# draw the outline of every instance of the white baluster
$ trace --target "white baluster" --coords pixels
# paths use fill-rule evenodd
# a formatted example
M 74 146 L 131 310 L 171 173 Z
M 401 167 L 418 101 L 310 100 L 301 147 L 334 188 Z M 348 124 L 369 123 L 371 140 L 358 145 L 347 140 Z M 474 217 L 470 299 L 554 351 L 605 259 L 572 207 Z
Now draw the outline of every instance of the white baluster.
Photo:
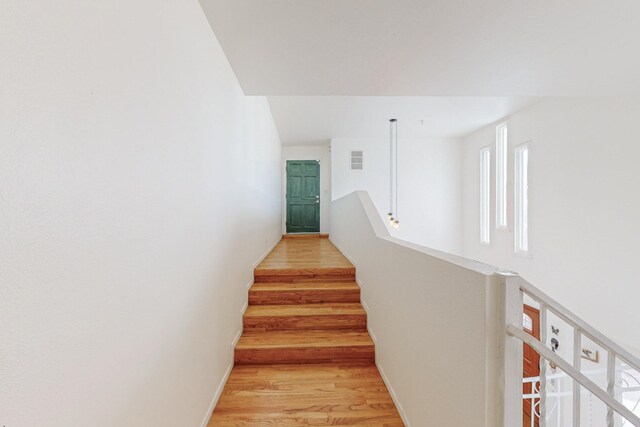
M 581 396 L 580 395 L 581 389 L 580 385 L 577 381 L 573 380 L 573 427 L 580 427 Z M 579 327 L 574 327 L 573 358 L 573 365 L 576 370 L 581 371 L 581 341 L 582 333 Z
M 615 353 L 611 351 L 608 351 L 607 356 L 607 392 L 611 397 L 615 399 L 615 372 L 616 360 Z M 614 427 L 614 413 L 613 409 L 609 406 L 607 406 L 607 427 Z
M 546 381 L 546 372 L 547 362 L 544 358 L 540 357 L 540 383 L 539 422 L 539 427 L 546 427 L 546 390 L 547 386 Z M 542 303 L 540 305 L 540 340 L 546 347 L 547 343 L 547 309 L 546 304 Z
M 535 427 L 536 408 L 535 407 L 535 396 L 539 391 L 539 386 L 540 388 L 539 382 L 535 381 L 532 381 L 531 386 L 532 397 L 531 398 L 531 413 L 530 411 L 531 416 L 530 419 L 531 423 L 531 427 Z M 535 384 L 537 383 L 538 384 L 538 388 L 536 390 Z

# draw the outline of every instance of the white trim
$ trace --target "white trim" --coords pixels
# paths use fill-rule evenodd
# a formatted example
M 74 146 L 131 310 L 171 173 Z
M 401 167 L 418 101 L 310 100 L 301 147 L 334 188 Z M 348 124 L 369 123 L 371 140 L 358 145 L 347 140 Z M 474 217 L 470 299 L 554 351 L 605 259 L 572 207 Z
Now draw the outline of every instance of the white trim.
M 404 410 L 398 399 L 397 395 L 378 360 L 378 353 L 376 352 L 376 359 L 375 364 L 387 388 L 397 410 L 406 427 L 412 427 Z M 374 347 L 378 345 L 378 339 L 374 331 L 370 322 L 368 321 L 370 309 L 362 295 L 363 286 L 357 276 L 355 280 L 361 290 L 361 296 L 360 301 L 367 315 L 367 330 L 371 337 L 374 343 Z M 332 242 L 330 236 L 328 240 L 329 240 L 343 256 L 349 260 L 356 270 L 356 276 L 358 270 L 355 262 L 349 256 L 345 254 Z
M 378 341 L 377 337 L 373 331 L 371 327 L 371 323 L 367 321 L 367 330 L 374 343 L 374 346 L 377 345 Z M 364 309 L 367 314 L 367 318 L 368 320 L 370 310 L 367 304 L 362 297 L 362 293 L 360 302 Z M 356 282 L 361 289 L 360 283 L 357 280 Z
M 206 416 L 201 425 L 201 427 L 206 427 L 209 422 L 215 408 L 219 400 L 221 394 L 227 382 L 231 372 L 234 366 L 234 361 L 233 358 L 221 382 L 217 388 L 212 401 L 210 405 Z M 243 333 L 243 327 L 241 326 L 235 336 L 230 345 L 233 353 L 237 344 Z M 248 302 L 246 302 L 241 310 L 241 315 L 243 315 L 248 307 Z
M 514 198 L 513 202 L 514 216 L 513 242 L 514 246 L 514 253 L 521 256 L 528 257 L 530 253 L 528 222 L 529 205 L 528 188 L 529 178 L 528 167 L 530 152 L 529 141 L 514 148 L 513 152 L 514 170 Z M 522 248 L 526 243 L 526 249 Z M 525 157 L 523 153 L 527 153 Z
M 480 148 L 480 163 L 480 204 L 480 243 L 483 245 L 490 245 L 491 241 L 491 146 Z
M 231 345 L 233 350 L 236 346 L 239 340 L 242 335 L 243 331 L 243 327 L 241 326 L 238 331 L 234 339 L 233 338 Z
M 238 342 L 241 337 L 243 332 L 242 325 L 237 332 L 234 338 L 230 344 L 232 352 L 232 359 L 222 379 L 215 392 L 204 419 L 202 423 L 201 422 L 201 427 L 207 427 L 208 424 L 212 416 L 214 410 L 219 400 L 223 390 L 228 380 L 234 366 L 233 352 Z M 245 315 L 244 314 L 248 306 L 248 300 L 244 305 L 241 310 L 241 315 Z
M 329 235 L 328 239 L 331 244 L 353 265 L 356 271 L 356 278 L 355 280 L 358 285 L 362 288 L 358 279 L 357 274 L 358 269 L 357 267 L 357 263 L 351 258 L 346 254 L 341 251 L 338 247 L 331 239 L 331 235 Z
M 260 258 L 253 264 L 252 273 L 253 275 L 253 270 L 268 256 L 282 239 L 282 235 L 279 240 L 274 243 Z M 251 284 L 253 284 L 253 280 L 252 278 Z
M 201 427 L 207 427 L 208 424 L 212 416 L 214 410 L 217 404 L 234 366 L 233 358 L 215 392 L 206 414 L 201 424 Z
M 370 310 L 367 304 L 361 296 L 361 298 L 360 302 L 364 309 L 367 314 L 368 314 Z M 360 288 L 361 289 L 360 285 L 356 280 L 356 282 Z
M 309 158 L 305 159 L 295 158 L 286 158 L 286 155 L 282 162 L 283 172 L 283 187 L 281 188 L 282 194 L 281 192 L 283 206 L 281 214 L 283 215 L 282 222 L 283 229 L 280 231 L 284 234 L 322 234 L 323 231 L 321 226 L 322 208 L 324 196 L 323 195 L 321 160 L 316 158 Z M 288 162 L 302 162 L 304 161 L 314 161 L 319 165 L 318 170 L 319 183 L 318 190 L 318 194 L 320 195 L 319 212 L 319 231 L 310 233 L 288 233 L 287 226 L 287 212 L 288 206 L 287 202 L 288 196 L 287 190 L 288 180 Z M 255 268 L 262 260 L 262 259 L 253 267 Z M 266 257 L 270 252 L 270 251 L 264 256 Z M 331 185 L 329 185 L 329 190 L 331 189 Z M 329 169 L 329 176 L 331 172 Z M 330 159 L 329 161 L 329 167 L 330 165 Z
M 377 352 L 375 353 L 376 357 L 375 364 L 385 385 L 387 388 L 397 410 L 404 423 L 406 427 L 411 427 L 411 423 L 409 421 L 403 408 L 398 399 L 397 395 L 384 371 L 380 362 L 378 361 Z M 374 347 L 378 345 L 378 341 L 377 337 L 372 328 L 372 325 L 367 321 L 367 330 L 371 337 L 374 343 Z M 370 309 L 366 302 L 365 302 L 361 295 L 361 304 L 368 316 Z M 355 281 L 358 285 L 362 289 L 359 281 Z
M 614 351 L 618 357 L 619 357 L 634 369 L 640 371 L 640 358 L 636 356 L 597 330 L 546 294 L 532 285 L 520 276 L 515 276 L 508 279 L 510 286 L 516 286 L 528 296 L 539 303 L 541 307 L 545 303 L 547 308 L 557 316 L 570 325 L 578 327 L 585 336 L 603 348 Z
M 527 344 L 537 352 L 542 358 L 554 363 L 563 371 L 566 373 L 608 406 L 628 420 L 633 426 L 640 426 L 640 418 L 619 402 L 612 397 L 605 391 L 566 361 L 548 348 L 539 340 L 523 331 L 517 325 L 510 325 L 507 329 L 507 333 L 511 336 L 517 338 Z M 541 404 L 544 403 L 544 388 L 541 383 Z M 544 373 L 541 371 L 541 380 L 545 379 Z M 541 419 L 544 413 L 541 408 Z
M 233 352 L 243 332 L 242 323 L 241 326 L 234 337 L 230 344 L 232 353 L 231 354 L 231 361 L 223 377 L 216 390 L 200 427 L 207 427 L 213 413 L 231 373 L 234 366 L 234 357 Z M 281 240 L 280 238 L 276 243 L 267 250 L 253 265 L 252 272 L 271 252 Z M 248 296 L 240 311 L 241 317 L 243 316 L 248 307 Z M 246 286 L 246 288 L 250 288 L 254 282 L 253 276 Z
M 376 355 L 376 366 L 386 386 L 400 416 L 406 427 L 412 427 L 412 426 L 401 404 L 400 403 L 395 391 L 391 385 L 381 365 L 378 361 Z
M 496 154 L 495 169 L 495 197 L 496 201 L 495 210 L 495 226 L 497 230 L 504 230 L 508 229 L 508 155 L 509 148 L 508 139 L 508 122 L 505 121 L 496 125 L 495 154 Z M 506 135 L 503 140 L 501 133 L 504 128 Z
M 246 302 L 245 300 L 245 302 L 243 306 L 240 311 L 241 315 L 241 316 L 245 316 L 244 315 L 248 307 L 248 297 Z

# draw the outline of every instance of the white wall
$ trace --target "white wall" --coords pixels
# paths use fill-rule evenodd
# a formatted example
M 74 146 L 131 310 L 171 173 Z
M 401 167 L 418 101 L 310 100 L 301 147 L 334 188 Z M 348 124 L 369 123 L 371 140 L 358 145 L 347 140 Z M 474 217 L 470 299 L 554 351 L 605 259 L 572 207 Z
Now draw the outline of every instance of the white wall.
M 232 341 L 241 327 L 241 313 L 254 262 L 280 238 L 280 142 L 265 99 L 244 96 L 197 2 L 180 0 L 120 2 L 31 2 L 4 0 L 0 22 L 0 224 L 0 426 L 200 426 L 232 360 Z
M 448 252 L 458 254 L 462 252 L 461 215 L 461 173 L 460 169 L 461 141 L 457 139 L 436 138 L 424 139 L 404 139 L 400 138 L 398 142 L 398 204 L 400 228 L 390 232 L 396 237 L 429 247 Z M 334 200 L 356 190 L 364 190 L 368 191 L 380 215 L 386 220 L 389 209 L 389 141 L 384 139 L 368 139 L 334 138 L 332 142 L 332 196 Z M 364 150 L 364 170 L 350 170 L 350 154 L 351 150 Z
M 640 212 L 638 160 L 640 156 L 640 98 L 566 98 L 545 100 L 511 116 L 508 121 L 510 148 L 530 140 L 529 185 L 531 258 L 514 256 L 513 247 L 513 151 L 509 150 L 509 230 L 497 231 L 492 227 L 490 247 L 479 244 L 479 149 L 495 143 L 495 127 L 490 125 L 464 138 L 463 149 L 464 256 L 514 270 L 610 337 L 636 348 L 640 346 L 638 304 L 640 293 L 636 263 L 639 254 Z M 495 188 L 492 184 L 492 208 L 495 208 Z M 491 162 L 495 166 L 495 152 Z M 492 226 L 495 220 L 492 210 Z
M 503 324 L 499 324 L 499 279 L 494 268 L 399 240 L 391 236 L 367 193 L 358 191 L 334 201 L 331 210 L 332 227 L 330 237 L 335 246 L 356 266 L 358 284 L 362 290 L 362 301 L 367 311 L 368 328 L 376 344 L 376 361 L 408 427 L 439 426 L 463 427 L 470 426 L 494 427 L 503 424 L 499 421 L 502 410 L 498 389 L 499 371 L 502 367 L 499 340 L 504 334 Z
M 325 234 L 329 234 L 329 222 L 331 198 L 331 150 L 327 142 L 327 146 L 282 146 L 282 153 L 282 232 L 286 234 L 286 160 L 320 160 L 320 233 Z

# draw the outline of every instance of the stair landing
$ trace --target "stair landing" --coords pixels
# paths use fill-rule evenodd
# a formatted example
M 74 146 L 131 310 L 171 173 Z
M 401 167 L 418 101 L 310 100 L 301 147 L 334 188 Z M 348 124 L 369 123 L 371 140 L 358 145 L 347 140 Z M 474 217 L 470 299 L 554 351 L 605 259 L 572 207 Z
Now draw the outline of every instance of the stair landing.
M 286 236 L 254 271 L 255 283 L 249 291 L 249 306 L 243 318 L 244 331 L 235 349 L 235 364 L 208 426 L 346 426 L 397 427 L 404 426 L 388 391 L 375 365 L 375 349 L 366 327 L 366 314 L 360 303 L 360 290 L 355 281 L 355 268 L 326 238 L 305 236 L 300 238 Z
M 320 280 L 355 281 L 355 268 L 331 243 L 327 238 L 306 238 L 293 238 L 283 239 L 254 271 L 255 282 L 292 281 L 316 281 Z

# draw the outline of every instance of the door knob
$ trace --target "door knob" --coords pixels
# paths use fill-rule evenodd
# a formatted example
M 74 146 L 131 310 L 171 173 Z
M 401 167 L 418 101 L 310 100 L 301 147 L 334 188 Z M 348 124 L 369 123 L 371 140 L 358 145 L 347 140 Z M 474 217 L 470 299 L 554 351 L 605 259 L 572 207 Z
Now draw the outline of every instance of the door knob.
M 315 203 L 318 204 L 321 202 L 318 200 L 316 200 Z

